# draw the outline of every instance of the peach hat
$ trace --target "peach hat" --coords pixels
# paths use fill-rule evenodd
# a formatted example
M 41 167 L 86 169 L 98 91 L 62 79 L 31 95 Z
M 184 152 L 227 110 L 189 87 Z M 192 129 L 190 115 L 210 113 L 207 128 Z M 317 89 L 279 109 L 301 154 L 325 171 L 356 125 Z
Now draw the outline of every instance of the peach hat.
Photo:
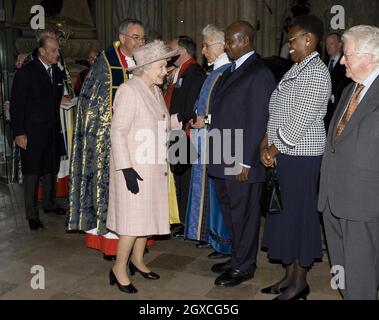
M 171 50 L 170 48 L 166 46 L 164 42 L 159 40 L 154 40 L 154 41 L 143 46 L 136 48 L 133 52 L 134 60 L 136 61 L 136 65 L 131 67 L 127 69 L 128 72 L 132 71 L 136 69 L 161 60 L 169 59 L 177 55 L 178 55 L 179 48 L 175 50 Z

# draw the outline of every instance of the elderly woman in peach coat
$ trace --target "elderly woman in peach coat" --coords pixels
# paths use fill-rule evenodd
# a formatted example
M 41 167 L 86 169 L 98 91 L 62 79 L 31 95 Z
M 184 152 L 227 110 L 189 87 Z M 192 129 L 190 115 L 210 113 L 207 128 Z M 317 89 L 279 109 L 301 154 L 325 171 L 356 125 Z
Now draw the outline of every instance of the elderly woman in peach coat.
M 133 72 L 134 77 L 119 88 L 116 94 L 114 104 L 114 113 L 111 128 L 111 150 L 109 204 L 107 222 L 107 228 L 119 235 L 117 260 L 109 275 L 111 285 L 116 284 L 121 291 L 128 293 L 136 293 L 137 289 L 133 286 L 127 274 L 127 267 L 129 259 L 130 274 L 140 273 L 145 279 L 156 280 L 160 276 L 148 269 L 143 260 L 145 246 L 148 237 L 154 235 L 164 235 L 170 233 L 169 215 L 168 180 L 169 165 L 167 160 L 168 140 L 170 129 L 179 129 L 181 122 L 196 118 L 195 113 L 182 114 L 169 116 L 161 91 L 158 86 L 162 85 L 167 73 L 166 67 L 168 59 L 176 55 L 178 51 L 169 51 L 162 41 L 155 41 L 135 50 L 134 55 L 137 65 L 127 70 Z

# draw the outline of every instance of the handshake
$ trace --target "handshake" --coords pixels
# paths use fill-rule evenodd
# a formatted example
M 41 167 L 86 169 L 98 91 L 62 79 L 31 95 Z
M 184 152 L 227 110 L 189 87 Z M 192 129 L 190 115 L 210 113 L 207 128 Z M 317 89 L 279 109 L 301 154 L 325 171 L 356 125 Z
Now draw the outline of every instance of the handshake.
M 187 122 L 191 121 L 196 122 L 197 118 L 197 115 L 195 111 L 186 111 L 188 112 L 179 113 L 177 116 L 179 122 Z
M 194 111 L 189 111 L 191 112 L 186 112 L 178 114 L 178 118 L 179 122 L 188 122 L 192 128 L 196 129 L 200 129 L 205 127 L 205 117 L 197 116 L 196 112 Z

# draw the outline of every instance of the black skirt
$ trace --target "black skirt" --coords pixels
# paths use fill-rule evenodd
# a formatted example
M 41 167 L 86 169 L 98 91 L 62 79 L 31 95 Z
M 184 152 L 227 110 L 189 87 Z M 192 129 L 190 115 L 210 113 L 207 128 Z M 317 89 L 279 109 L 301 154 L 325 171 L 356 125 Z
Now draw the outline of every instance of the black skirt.
M 320 218 L 317 209 L 317 187 L 322 156 L 314 157 L 300 157 L 284 155 L 279 155 L 277 159 L 277 169 L 283 204 L 283 209 L 281 213 L 275 215 L 267 214 L 265 229 L 262 243 L 262 247 L 268 249 L 268 255 L 270 259 L 279 260 L 285 265 L 289 265 L 299 260 L 301 267 L 308 268 L 313 264 L 314 260 L 322 257 L 321 231 Z

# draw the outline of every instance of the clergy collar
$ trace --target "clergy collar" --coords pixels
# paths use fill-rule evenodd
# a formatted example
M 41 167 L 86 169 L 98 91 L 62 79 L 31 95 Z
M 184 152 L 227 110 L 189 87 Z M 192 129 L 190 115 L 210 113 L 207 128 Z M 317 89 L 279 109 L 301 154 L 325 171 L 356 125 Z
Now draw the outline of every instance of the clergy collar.
M 214 64 L 209 64 L 209 66 L 213 65 L 215 70 L 226 64 L 230 63 L 230 61 L 226 53 L 224 52 L 212 63 Z

